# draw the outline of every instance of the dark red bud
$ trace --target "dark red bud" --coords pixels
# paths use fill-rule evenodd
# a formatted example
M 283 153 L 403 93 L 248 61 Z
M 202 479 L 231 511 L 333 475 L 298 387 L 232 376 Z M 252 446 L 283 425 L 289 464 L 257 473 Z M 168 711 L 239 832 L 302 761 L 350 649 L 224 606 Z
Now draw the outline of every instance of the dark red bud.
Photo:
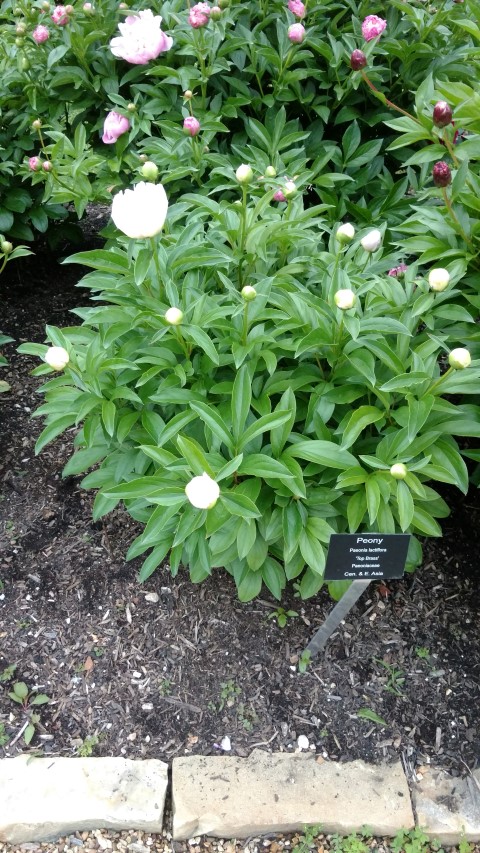
M 352 52 L 350 59 L 350 64 L 351 68 L 355 71 L 359 71 L 367 65 L 367 59 L 363 51 L 357 49 Z
M 434 184 L 438 187 L 446 187 L 450 184 L 452 179 L 451 172 L 449 165 L 444 161 L 439 161 L 434 165 L 432 173 Z
M 452 119 L 452 109 L 446 101 L 438 101 L 435 106 L 433 112 L 433 121 L 436 127 L 442 128 L 446 126 L 451 123 Z

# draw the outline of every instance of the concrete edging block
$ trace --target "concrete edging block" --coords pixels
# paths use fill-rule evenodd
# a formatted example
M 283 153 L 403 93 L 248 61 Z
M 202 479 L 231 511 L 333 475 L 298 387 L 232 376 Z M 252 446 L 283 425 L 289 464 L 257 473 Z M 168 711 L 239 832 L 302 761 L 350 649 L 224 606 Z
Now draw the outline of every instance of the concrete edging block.
M 168 765 L 158 760 L 130 760 L 122 758 L 70 758 L 34 757 L 21 755 L 0 761 L 0 841 L 14 843 L 50 840 L 75 831 L 105 828 L 119 830 L 134 827 L 152 832 L 161 832 L 168 779 Z
M 410 829 L 415 825 L 407 781 L 400 763 L 375 766 L 359 761 L 347 763 L 317 762 L 312 754 L 268 753 L 255 749 L 247 759 L 230 756 L 196 756 L 174 758 L 172 772 L 173 838 L 180 840 L 203 834 L 226 838 L 242 838 L 274 831 L 285 832 L 294 831 L 310 824 L 321 824 L 322 831 L 348 834 L 366 825 L 376 835 L 393 836 L 400 829 Z
M 463 839 L 469 842 L 480 842 L 480 768 L 467 777 L 453 777 L 444 771 L 431 769 L 422 780 L 413 786 L 412 799 L 416 813 L 418 826 L 432 839 L 446 845 L 456 845 Z

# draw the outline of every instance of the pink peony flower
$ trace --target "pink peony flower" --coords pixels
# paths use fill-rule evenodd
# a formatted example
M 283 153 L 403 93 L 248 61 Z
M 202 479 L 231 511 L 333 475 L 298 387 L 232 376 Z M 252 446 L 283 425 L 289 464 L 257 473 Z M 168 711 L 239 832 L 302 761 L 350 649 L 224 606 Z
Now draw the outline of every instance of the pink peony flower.
M 300 0 L 288 0 L 288 8 L 297 18 L 303 19 L 306 13 L 306 9 L 304 3 Z
M 196 136 L 200 130 L 200 123 L 194 116 L 189 116 L 184 119 L 183 128 L 185 132 L 192 137 Z
M 52 13 L 51 18 L 54 23 L 59 26 L 64 26 L 69 23 L 69 19 L 67 11 L 65 7 L 61 5 L 57 5 Z
M 188 18 L 190 25 L 194 28 L 199 28 L 205 26 L 208 22 L 210 16 L 211 10 L 208 4 L 204 2 L 200 2 L 193 6 L 190 10 Z
M 364 20 L 362 24 L 362 33 L 363 37 L 367 42 L 381 35 L 388 23 L 383 19 L 375 15 L 369 15 Z
M 289 26 L 287 33 L 289 39 L 292 43 L 297 44 L 301 44 L 305 37 L 306 31 L 304 27 L 301 23 L 296 23 Z
M 397 266 L 393 268 L 388 271 L 388 276 L 397 278 L 402 276 L 406 271 L 408 268 L 406 264 L 402 263 Z
M 110 111 L 106 117 L 104 123 L 102 141 L 107 144 L 114 144 L 120 136 L 130 129 L 130 123 L 127 118 L 115 111 Z
M 162 53 L 170 49 L 173 43 L 173 39 L 161 30 L 161 16 L 153 16 L 152 10 L 143 10 L 137 14 L 128 16 L 123 24 L 118 24 L 121 36 L 113 38 L 110 42 L 110 48 L 113 55 L 132 64 L 146 65 L 150 60 L 155 59 Z
M 38 171 L 41 167 L 41 162 L 40 158 L 36 156 L 31 156 L 28 161 L 29 167 L 32 171 Z
M 274 194 L 273 196 L 273 200 L 277 202 L 285 202 L 286 198 L 282 190 L 278 189 Z
M 46 42 L 48 39 L 50 34 L 48 28 L 43 25 L 39 25 L 32 31 L 32 36 L 36 43 L 39 44 Z

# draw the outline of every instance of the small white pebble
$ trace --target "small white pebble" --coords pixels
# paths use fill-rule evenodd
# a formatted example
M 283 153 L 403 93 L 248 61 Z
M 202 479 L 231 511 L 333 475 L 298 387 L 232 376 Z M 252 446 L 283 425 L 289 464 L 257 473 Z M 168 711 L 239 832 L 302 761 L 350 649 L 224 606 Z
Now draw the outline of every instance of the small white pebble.
M 229 737 L 228 736 L 224 736 L 220 742 L 220 746 L 223 751 L 230 751 L 231 749 L 231 741 Z
M 308 737 L 304 735 L 300 735 L 297 739 L 297 745 L 299 749 L 309 749 L 310 745 L 310 743 Z
M 145 600 L 152 603 L 158 603 L 159 599 L 159 597 L 158 593 L 154 592 L 150 592 L 145 595 Z

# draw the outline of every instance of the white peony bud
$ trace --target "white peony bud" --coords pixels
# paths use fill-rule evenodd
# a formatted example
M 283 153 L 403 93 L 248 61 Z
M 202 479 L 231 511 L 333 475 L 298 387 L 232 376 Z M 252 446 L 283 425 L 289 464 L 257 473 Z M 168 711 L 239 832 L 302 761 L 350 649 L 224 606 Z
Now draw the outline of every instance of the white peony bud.
M 354 238 L 355 234 L 355 230 L 354 226 L 350 223 L 345 223 L 340 225 L 336 232 L 336 237 L 337 241 L 343 244 L 349 243 Z
M 380 246 L 382 242 L 382 234 L 378 229 L 374 229 L 361 239 L 361 244 L 364 250 L 370 253 L 375 252 Z
M 446 289 L 450 281 L 450 277 L 449 273 L 446 269 L 442 268 L 435 268 L 430 271 L 428 278 L 429 287 L 433 290 L 437 292 L 441 292 Z
M 287 180 L 283 188 L 283 191 L 285 198 L 292 198 L 296 194 L 297 190 L 296 184 L 293 182 L 295 181 Z
M 271 165 L 270 165 L 266 167 L 265 172 L 265 177 L 270 178 L 276 177 L 277 173 L 276 168 Z
M 407 467 L 402 463 L 396 463 L 391 466 L 390 470 L 390 474 L 396 479 L 401 480 L 405 479 L 408 473 Z
M 45 362 L 53 369 L 59 371 L 63 370 L 69 362 L 69 354 L 63 347 L 53 346 L 48 349 L 44 357 Z
M 346 310 L 350 309 L 356 304 L 357 298 L 355 294 L 352 290 L 348 289 L 340 289 L 335 293 L 334 298 L 335 305 L 342 310 Z
M 242 184 L 246 184 L 250 183 L 253 178 L 253 172 L 251 166 L 246 164 L 241 164 L 237 169 L 235 174 L 238 182 Z
M 247 302 L 252 301 L 256 298 L 257 292 L 254 287 L 247 285 L 242 288 L 241 293 L 242 298 Z
M 470 366 L 471 362 L 471 356 L 469 351 L 465 348 L 456 348 L 449 353 L 448 359 L 450 366 L 456 369 L 464 369 Z
M 170 307 L 165 313 L 164 317 L 167 323 L 171 325 L 178 325 L 182 322 L 184 315 L 180 309 L 176 307 Z
M 220 493 L 220 489 L 218 485 L 205 471 L 201 476 L 196 476 L 186 485 L 185 492 L 188 499 L 193 506 L 200 509 L 209 509 L 215 506 Z

